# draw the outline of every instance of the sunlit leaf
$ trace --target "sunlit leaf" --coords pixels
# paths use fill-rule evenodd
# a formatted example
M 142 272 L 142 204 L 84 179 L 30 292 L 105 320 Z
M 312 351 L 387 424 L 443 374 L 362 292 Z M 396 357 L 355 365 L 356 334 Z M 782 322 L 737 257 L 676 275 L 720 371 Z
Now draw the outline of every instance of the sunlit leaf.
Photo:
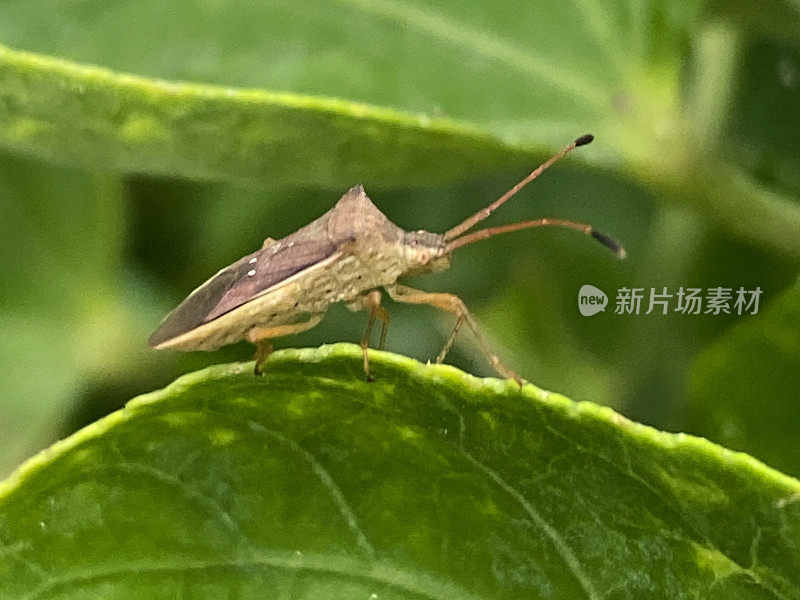
M 700 439 L 664 434 L 631 422 L 607 409 L 499 380 L 477 380 L 449 367 L 426 366 L 394 355 L 373 353 L 374 383 L 364 381 L 359 347 L 341 345 L 275 354 L 263 379 L 252 376 L 252 363 L 218 366 L 183 377 L 165 390 L 147 395 L 32 459 L 0 487 L 0 598 L 154 597 L 253 598 L 483 598 L 795 598 L 800 592 L 800 484 L 744 455 L 732 453 Z

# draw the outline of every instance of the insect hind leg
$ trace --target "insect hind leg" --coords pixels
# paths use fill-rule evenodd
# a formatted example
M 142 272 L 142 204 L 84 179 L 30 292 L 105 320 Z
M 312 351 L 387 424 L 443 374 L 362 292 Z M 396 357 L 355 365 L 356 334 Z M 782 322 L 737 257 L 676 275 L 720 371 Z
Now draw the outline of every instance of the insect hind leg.
M 255 375 L 261 375 L 263 372 L 263 365 L 272 352 L 273 348 L 270 339 L 299 333 L 308 330 L 316 326 L 323 318 L 324 314 L 314 314 L 309 317 L 308 321 L 297 323 L 293 323 L 270 326 L 255 326 L 248 330 L 245 336 L 248 341 L 254 344 L 257 348 L 255 356 L 255 366 L 254 371 Z
M 436 364 L 442 364 L 446 356 L 453 344 L 455 340 L 457 334 L 461 327 L 465 321 L 464 315 L 458 315 L 455 325 L 450 335 L 443 348 L 439 354 L 436 359 Z
M 514 379 L 521 387 L 525 381 L 513 371 L 502 364 L 497 356 L 492 350 L 488 341 L 464 303 L 458 296 L 446 293 L 431 293 L 400 285 L 393 285 L 385 288 L 391 298 L 395 301 L 416 304 L 427 304 L 455 314 L 457 318 L 456 324 L 443 349 L 437 358 L 437 362 L 441 363 L 454 341 L 457 333 L 463 324 L 467 325 L 478 342 L 491 365 L 499 374 L 506 378 Z

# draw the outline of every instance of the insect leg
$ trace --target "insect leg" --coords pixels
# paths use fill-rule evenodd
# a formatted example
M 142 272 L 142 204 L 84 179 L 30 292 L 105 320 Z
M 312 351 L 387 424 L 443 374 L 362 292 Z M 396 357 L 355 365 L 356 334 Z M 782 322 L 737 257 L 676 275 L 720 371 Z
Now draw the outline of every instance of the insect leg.
M 461 326 L 464 322 L 464 316 L 459 315 L 455 325 L 445 345 L 440 353 L 436 359 L 436 364 L 442 364 L 446 356 L 446 355 L 452 346 L 455 340 L 457 334 Z
M 272 352 L 272 345 L 270 341 L 273 338 L 299 333 L 310 329 L 316 326 L 323 318 L 324 314 L 316 314 L 310 316 L 306 322 L 284 324 L 272 326 L 256 326 L 247 331 L 246 335 L 246 339 L 257 346 L 255 369 L 254 371 L 256 375 L 261 375 L 264 362 Z
M 254 374 L 257 375 L 262 375 L 262 367 L 264 363 L 273 352 L 273 346 L 269 340 L 270 339 L 266 339 L 255 342 L 256 347 L 256 352 L 254 356 L 255 363 Z
M 360 345 L 362 349 L 364 370 L 368 381 L 372 381 L 372 377 L 369 370 L 368 351 L 370 337 L 376 318 L 382 320 L 381 337 L 380 335 L 379 349 L 384 349 L 390 318 L 388 312 L 381 304 L 381 292 L 378 290 L 373 290 L 356 299 L 358 300 L 349 307 L 354 310 L 366 309 L 369 313 L 368 324 Z
M 497 356 L 492 350 L 488 341 L 480 329 L 474 318 L 458 296 L 446 293 L 431 293 L 400 285 L 393 285 L 385 288 L 392 299 L 399 302 L 418 304 L 427 304 L 455 314 L 457 319 L 455 328 L 439 356 L 443 359 L 452 344 L 456 334 L 462 324 L 466 323 L 479 343 L 483 351 L 493 368 L 503 377 L 514 379 L 520 386 L 525 382 L 522 378 L 502 364 Z

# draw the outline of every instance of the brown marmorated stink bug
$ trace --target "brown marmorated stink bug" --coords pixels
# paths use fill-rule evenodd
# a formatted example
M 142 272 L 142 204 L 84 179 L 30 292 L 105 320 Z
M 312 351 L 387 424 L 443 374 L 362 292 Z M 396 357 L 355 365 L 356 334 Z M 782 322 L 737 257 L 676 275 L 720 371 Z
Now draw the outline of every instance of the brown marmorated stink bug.
M 456 315 L 455 326 L 437 358 L 438 364 L 443 361 L 462 325 L 467 324 L 496 372 L 521 384 L 522 379 L 501 363 L 462 300 L 454 294 L 421 291 L 396 283 L 399 277 L 447 269 L 453 250 L 498 234 L 540 226 L 557 226 L 573 229 L 591 236 L 623 259 L 626 251 L 611 238 L 585 224 L 558 219 L 543 218 L 467 232 L 555 162 L 577 147 L 590 143 L 594 137 L 586 135 L 579 138 L 540 166 L 496 201 L 443 234 L 424 231 L 407 232 L 392 223 L 369 199 L 361 185 L 353 187 L 324 215 L 297 231 L 279 240 L 267 239 L 261 248 L 223 269 L 195 290 L 165 318 L 150 338 L 149 345 L 157 349 L 210 350 L 245 339 L 257 346 L 255 373 L 260 374 L 264 362 L 272 351 L 271 339 L 308 330 L 318 324 L 329 306 L 336 302 L 345 302 L 351 310 L 366 310 L 369 314 L 366 331 L 361 341 L 364 370 L 369 381 L 368 343 L 376 318 L 382 321 L 379 349 L 384 346 L 390 316 L 381 304 L 381 287 L 397 302 L 432 305 Z

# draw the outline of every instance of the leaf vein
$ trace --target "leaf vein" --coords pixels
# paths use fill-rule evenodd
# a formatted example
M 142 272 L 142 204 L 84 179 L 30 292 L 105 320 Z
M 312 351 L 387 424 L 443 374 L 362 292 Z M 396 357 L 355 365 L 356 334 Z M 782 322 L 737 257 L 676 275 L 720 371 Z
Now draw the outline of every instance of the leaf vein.
M 312 471 L 327 490 L 348 527 L 354 534 L 357 544 L 361 551 L 374 561 L 377 557 L 375 549 L 370 543 L 360 525 L 354 511 L 331 475 L 313 455 L 293 440 L 275 431 L 267 429 L 258 423 L 250 421 L 250 428 L 275 440 L 287 447 L 300 456 L 308 463 Z
M 789 600 L 781 592 L 766 582 L 751 568 L 747 568 L 737 562 L 722 550 L 709 538 L 694 527 L 683 515 L 682 511 L 675 508 L 663 495 L 660 491 L 634 472 L 626 448 L 621 446 L 628 467 L 627 471 L 620 468 L 618 464 L 580 444 L 559 431 L 550 424 L 540 412 L 540 416 L 545 427 L 549 432 L 569 443 L 578 451 L 600 460 L 617 472 L 642 486 L 660 500 L 669 511 L 686 527 L 687 531 L 695 535 L 705 548 L 718 552 L 761 587 L 774 594 L 781 600 Z M 773 576 L 785 582 L 783 577 L 772 569 L 763 568 Z M 760 538 L 760 528 L 757 536 Z
M 452 23 L 437 13 L 393 0 L 335 0 L 339 3 L 401 23 L 408 27 L 429 35 L 437 40 L 444 40 L 466 48 L 478 54 L 489 57 L 525 74 L 541 78 L 554 87 L 575 97 L 594 109 L 603 110 L 606 105 L 604 99 L 608 96 L 602 88 L 582 77 L 565 73 L 564 69 L 542 57 L 516 48 L 506 40 L 475 27 L 471 27 L 463 23 Z
M 474 595 L 452 584 L 435 580 L 426 574 L 403 571 L 389 564 L 378 564 L 370 568 L 361 563 L 325 555 L 305 555 L 299 557 L 277 552 L 260 551 L 249 556 L 237 557 L 226 560 L 195 560 L 189 559 L 170 562 L 129 562 L 111 567 L 76 570 L 66 575 L 52 578 L 27 594 L 20 596 L 18 600 L 38 600 L 49 593 L 72 585 L 89 584 L 93 582 L 128 576 L 140 576 L 146 574 L 169 574 L 225 568 L 248 569 L 255 567 L 267 567 L 285 571 L 302 572 L 339 576 L 386 586 L 403 591 L 428 600 L 442 600 L 456 598 L 467 600 L 479 600 Z
M 546 534 L 553 544 L 564 562 L 576 578 L 590 600 L 599 600 L 600 597 L 588 576 L 583 570 L 576 556 L 570 547 L 561 536 L 519 491 L 506 482 L 500 475 L 478 460 L 467 451 L 464 444 L 466 436 L 466 420 L 462 412 L 446 397 L 442 396 L 439 399 L 443 406 L 458 418 L 459 427 L 458 450 L 460 454 L 476 467 L 482 471 L 497 485 L 516 500 L 539 528 Z
M 619 77 L 625 73 L 625 63 L 626 55 L 622 48 L 617 42 L 618 33 L 614 29 L 606 15 L 607 8 L 595 0 L 572 0 L 573 5 L 577 8 L 584 29 L 591 37 L 600 50 L 609 58 Z
M 217 500 L 196 489 L 174 475 L 156 467 L 128 461 L 119 464 L 93 468 L 85 472 L 112 471 L 118 471 L 145 476 L 178 488 L 186 498 L 194 501 L 210 513 L 216 514 L 225 527 L 245 541 L 252 547 L 253 543 L 227 511 L 221 505 Z
M 529 516 L 551 541 L 569 570 L 575 576 L 586 595 L 591 600 L 600 600 L 600 596 L 578 560 L 572 549 L 558 532 L 535 508 L 521 493 L 503 479 L 498 473 L 479 461 L 463 448 L 460 453 L 471 463 L 486 475 L 521 506 Z

